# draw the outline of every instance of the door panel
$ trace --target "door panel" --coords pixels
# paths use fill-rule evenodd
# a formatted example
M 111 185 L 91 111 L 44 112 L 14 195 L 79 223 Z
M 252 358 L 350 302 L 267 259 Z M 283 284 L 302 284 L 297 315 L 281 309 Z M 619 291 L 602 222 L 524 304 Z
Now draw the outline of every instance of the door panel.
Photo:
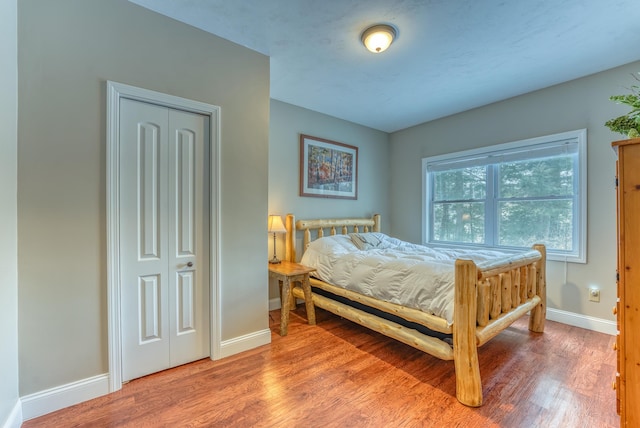
M 162 339 L 160 335 L 161 314 L 162 310 L 160 306 L 160 296 L 161 292 L 160 283 L 160 278 L 156 275 L 139 277 L 139 297 L 138 301 L 140 306 L 138 309 L 139 318 L 138 322 L 140 327 L 139 342 L 141 344 Z
M 162 177 L 167 176 L 166 149 L 168 138 L 166 131 L 168 124 L 166 108 L 122 99 L 120 122 L 120 232 L 122 336 L 123 381 L 168 368 L 170 350 L 168 308 L 168 268 L 167 259 L 168 241 L 161 231 L 167 228 L 167 205 L 166 186 L 162 185 Z
M 176 300 L 177 306 L 177 335 L 194 332 L 195 328 L 195 307 L 196 306 L 194 289 L 194 272 L 177 272 L 177 287 L 176 292 L 177 296 Z
M 159 259 L 160 226 L 159 222 L 160 180 L 160 143 L 159 139 L 160 129 L 156 124 L 142 123 L 138 126 L 138 151 L 137 156 L 139 160 L 137 176 L 138 190 L 138 197 L 141 203 L 138 212 L 139 237 L 140 259 Z
M 194 183 L 196 179 L 195 162 L 195 134 L 184 129 L 176 130 L 176 204 L 176 211 L 177 215 L 176 222 L 176 231 L 178 235 L 176 240 L 178 256 L 189 256 L 195 254 L 194 243 L 195 239 L 194 235 L 195 209 L 195 188 Z
M 209 241 L 208 117 L 136 101 L 122 99 L 120 109 L 120 236 L 123 381 L 128 380 L 208 356 L 209 350 Z
M 169 117 L 170 149 L 172 156 L 169 166 L 169 194 L 171 195 L 169 205 L 169 264 L 170 280 L 169 287 L 173 292 L 175 297 L 170 309 L 170 332 L 172 339 L 170 350 L 170 359 L 173 366 L 210 356 L 209 299 L 209 177 L 208 173 L 209 145 L 204 143 L 209 141 L 209 117 L 176 110 L 172 110 Z

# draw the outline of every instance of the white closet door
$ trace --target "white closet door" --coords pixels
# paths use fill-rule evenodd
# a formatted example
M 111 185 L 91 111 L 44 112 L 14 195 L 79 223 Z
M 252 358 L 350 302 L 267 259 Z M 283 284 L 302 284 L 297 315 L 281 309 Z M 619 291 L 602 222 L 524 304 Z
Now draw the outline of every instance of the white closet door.
M 169 288 L 172 294 L 169 307 L 171 344 L 170 349 L 171 367 L 206 357 L 210 355 L 209 306 L 209 235 L 209 177 L 207 168 L 209 156 L 209 117 L 171 109 L 169 117 L 169 211 Z
M 208 117 L 136 101 L 122 99 L 120 109 L 120 234 L 123 381 L 125 381 L 192 361 L 209 355 L 209 242 Z

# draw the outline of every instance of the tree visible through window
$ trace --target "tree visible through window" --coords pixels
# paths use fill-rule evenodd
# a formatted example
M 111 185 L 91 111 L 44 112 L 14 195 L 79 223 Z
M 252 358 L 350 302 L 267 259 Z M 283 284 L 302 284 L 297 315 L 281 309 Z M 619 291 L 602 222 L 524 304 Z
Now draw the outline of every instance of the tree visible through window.
M 422 159 L 425 189 L 424 214 L 425 243 L 448 245 L 471 245 L 502 248 L 527 248 L 536 243 L 545 243 L 551 258 L 585 262 L 586 189 L 586 132 L 582 130 L 469 151 Z
M 433 180 L 434 192 L 433 203 L 433 237 L 436 241 L 484 244 L 485 203 L 487 182 L 487 172 L 486 167 L 470 167 L 468 168 L 451 170 L 434 173 Z

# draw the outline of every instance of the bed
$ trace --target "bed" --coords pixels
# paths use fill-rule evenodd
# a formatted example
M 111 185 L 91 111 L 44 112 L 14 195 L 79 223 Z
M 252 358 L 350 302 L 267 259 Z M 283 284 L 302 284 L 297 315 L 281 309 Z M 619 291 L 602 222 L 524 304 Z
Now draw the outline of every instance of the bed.
M 546 252 L 544 245 L 537 244 L 530 250 L 516 254 L 502 255 L 497 258 L 486 258 L 480 262 L 460 258 L 451 262 L 453 287 L 450 319 L 444 315 L 439 316 L 424 310 L 395 302 L 383 300 L 367 294 L 338 286 L 312 277 L 311 284 L 314 288 L 313 301 L 316 306 L 402 342 L 443 360 L 453 360 L 456 378 L 456 397 L 462 404 L 473 407 L 481 406 L 483 398 L 478 356 L 478 348 L 500 333 L 523 315 L 529 313 L 529 331 L 543 333 L 546 315 L 546 288 L 545 274 Z M 380 215 L 375 215 L 371 218 L 359 218 L 296 220 L 292 213 L 286 216 L 286 260 L 299 261 L 296 249 L 296 231 L 303 232 L 303 252 L 318 238 L 333 237 L 337 240 L 344 239 L 335 235 L 373 236 L 380 231 Z M 303 291 L 295 286 L 291 293 L 298 298 L 303 298 Z

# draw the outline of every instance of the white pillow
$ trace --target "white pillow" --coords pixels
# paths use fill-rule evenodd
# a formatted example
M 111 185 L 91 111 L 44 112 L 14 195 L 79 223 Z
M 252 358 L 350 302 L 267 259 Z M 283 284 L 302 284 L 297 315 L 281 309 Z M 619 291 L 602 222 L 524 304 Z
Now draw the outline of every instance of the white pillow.
M 313 251 L 326 255 L 333 254 L 346 254 L 354 251 L 354 244 L 348 236 L 339 234 L 340 235 L 335 235 L 325 236 L 311 241 L 306 249 L 304 254 Z

